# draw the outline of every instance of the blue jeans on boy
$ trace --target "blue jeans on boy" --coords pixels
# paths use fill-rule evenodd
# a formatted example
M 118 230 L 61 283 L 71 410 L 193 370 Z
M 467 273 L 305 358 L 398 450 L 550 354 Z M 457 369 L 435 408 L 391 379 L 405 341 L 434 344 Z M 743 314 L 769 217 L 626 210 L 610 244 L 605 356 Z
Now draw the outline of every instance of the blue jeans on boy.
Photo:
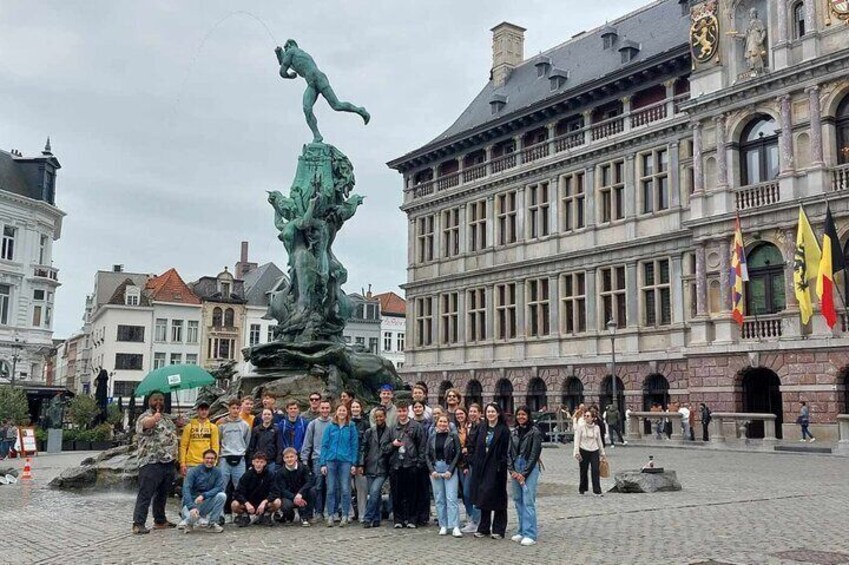
M 801 437 L 803 440 L 807 438 L 813 439 L 814 436 L 810 433 L 809 429 L 809 422 L 802 421 L 800 425 L 801 427 L 801 433 L 802 433 Z
M 339 513 L 346 519 L 350 510 L 351 496 L 351 475 L 352 463 L 344 461 L 329 461 L 326 463 L 327 471 L 327 489 L 325 509 L 326 518 L 330 519 L 334 514 Z
M 222 515 L 226 499 L 226 494 L 222 492 L 209 499 L 205 499 L 197 508 L 202 519 L 206 519 L 211 524 L 216 524 Z M 191 518 L 190 510 L 187 506 L 183 506 L 182 513 L 182 517 L 186 520 L 187 524 L 194 526 L 196 521 Z
M 241 458 L 239 462 L 235 466 L 228 463 L 226 459 L 222 457 L 219 462 L 219 468 L 222 474 L 225 491 L 229 482 L 232 481 L 234 490 L 238 485 L 239 481 L 246 471 L 244 458 Z
M 540 473 L 538 464 L 526 479 L 524 485 L 520 485 L 515 479 L 511 479 L 513 497 L 518 519 L 518 526 L 517 533 L 524 538 L 528 538 L 537 541 L 537 522 L 536 503 L 537 485 Z
M 382 510 L 381 506 L 382 498 L 382 489 L 387 477 L 385 476 L 369 476 L 367 479 L 368 483 L 367 487 L 368 491 L 368 495 L 366 509 L 363 517 L 361 517 L 361 522 L 366 523 L 380 523 L 382 516 Z
M 440 527 L 452 529 L 460 526 L 459 525 L 458 482 L 457 469 L 455 469 L 450 478 L 430 478 L 438 521 Z M 437 461 L 435 467 L 436 473 L 441 473 L 446 472 L 447 466 L 445 462 Z
M 325 506 L 325 500 L 327 481 L 327 477 L 321 474 L 319 461 L 316 457 L 312 461 L 312 469 L 314 480 L 315 501 L 314 506 L 317 514 L 321 517 Z
M 468 474 L 463 475 L 461 482 L 463 490 L 463 498 L 467 516 L 470 521 L 476 524 L 480 522 L 480 510 L 473 505 L 471 492 L 472 488 L 472 470 L 470 465 L 468 469 Z

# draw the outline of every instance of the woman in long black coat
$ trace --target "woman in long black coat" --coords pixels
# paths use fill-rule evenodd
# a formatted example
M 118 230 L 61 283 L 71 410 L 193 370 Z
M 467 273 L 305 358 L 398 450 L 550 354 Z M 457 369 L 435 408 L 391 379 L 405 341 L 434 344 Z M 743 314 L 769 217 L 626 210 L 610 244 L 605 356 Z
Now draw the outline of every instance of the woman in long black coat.
M 504 421 L 500 408 L 493 402 L 485 407 L 485 419 L 481 422 L 476 438 L 476 442 L 472 464 L 473 474 L 473 485 L 472 498 L 475 506 L 481 510 L 481 517 L 475 537 L 481 538 L 490 535 L 494 539 L 503 539 L 506 531 L 508 499 L 507 494 L 507 479 L 508 457 L 510 442 L 510 432 Z

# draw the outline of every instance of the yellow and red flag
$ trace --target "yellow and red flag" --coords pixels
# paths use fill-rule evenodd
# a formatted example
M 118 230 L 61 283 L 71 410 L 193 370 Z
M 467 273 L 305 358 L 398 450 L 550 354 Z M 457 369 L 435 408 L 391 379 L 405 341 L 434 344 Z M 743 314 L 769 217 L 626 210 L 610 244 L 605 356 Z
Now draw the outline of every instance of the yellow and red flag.
M 845 268 L 845 260 L 830 210 L 827 205 L 827 212 L 823 230 L 822 245 L 822 253 L 817 281 L 817 294 L 820 300 L 822 314 L 830 328 L 833 328 L 837 320 L 837 312 L 835 307 L 833 291 L 834 283 L 834 274 Z
M 732 306 L 732 317 L 741 327 L 744 322 L 744 313 L 743 296 L 744 282 L 749 280 L 746 262 L 745 251 L 739 216 L 736 218 L 736 227 L 731 252 L 731 264 L 730 275 Z
M 807 324 L 813 314 L 813 306 L 811 288 L 811 281 L 817 280 L 821 255 L 819 244 L 802 206 L 800 206 L 794 263 L 794 291 L 799 305 L 802 323 Z

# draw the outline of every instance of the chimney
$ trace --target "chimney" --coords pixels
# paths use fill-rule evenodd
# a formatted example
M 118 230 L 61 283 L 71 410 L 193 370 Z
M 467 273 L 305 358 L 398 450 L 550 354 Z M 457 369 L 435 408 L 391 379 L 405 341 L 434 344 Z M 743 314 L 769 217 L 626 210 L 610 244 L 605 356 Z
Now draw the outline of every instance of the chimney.
M 247 241 L 241 241 L 240 260 L 235 264 L 234 274 L 235 278 L 242 279 L 248 273 L 257 268 L 257 264 L 248 261 L 249 251 L 249 245 Z
M 244 263 L 248 262 L 248 247 L 249 245 L 247 241 L 243 241 L 242 243 L 241 241 L 241 248 L 240 261 Z
M 491 72 L 491 76 L 496 88 L 502 87 L 507 81 L 512 70 L 524 60 L 523 48 L 524 44 L 524 33 L 526 29 L 508 22 L 503 22 L 491 29 L 493 36 L 493 60 Z
M 113 267 L 113 272 L 118 273 L 119 273 L 123 272 L 124 266 L 123 264 L 114 264 Z
M 368 290 L 366 294 L 366 298 L 368 299 L 372 299 L 373 296 L 372 291 L 372 284 L 369 284 L 368 286 Z

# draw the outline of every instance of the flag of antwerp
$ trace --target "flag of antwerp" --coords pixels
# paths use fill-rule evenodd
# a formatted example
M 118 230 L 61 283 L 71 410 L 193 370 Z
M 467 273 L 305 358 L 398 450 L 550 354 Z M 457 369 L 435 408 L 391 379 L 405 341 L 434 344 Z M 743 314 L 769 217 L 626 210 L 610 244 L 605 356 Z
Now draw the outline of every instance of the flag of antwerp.
M 837 320 L 837 313 L 835 308 L 833 291 L 834 283 L 834 274 L 845 268 L 845 261 L 829 206 L 827 212 L 823 230 L 822 245 L 822 252 L 817 281 L 817 294 L 820 300 L 822 314 L 825 318 L 829 327 L 833 328 Z

